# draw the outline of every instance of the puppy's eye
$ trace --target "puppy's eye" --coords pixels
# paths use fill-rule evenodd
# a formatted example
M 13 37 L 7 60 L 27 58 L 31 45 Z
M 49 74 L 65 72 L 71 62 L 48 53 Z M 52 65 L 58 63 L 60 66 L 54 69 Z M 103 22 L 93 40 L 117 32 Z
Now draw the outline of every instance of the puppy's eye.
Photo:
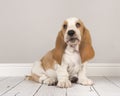
M 79 28 L 80 27 L 80 23 L 76 23 L 76 27 Z
M 67 25 L 65 23 L 63 26 L 64 29 L 67 29 Z

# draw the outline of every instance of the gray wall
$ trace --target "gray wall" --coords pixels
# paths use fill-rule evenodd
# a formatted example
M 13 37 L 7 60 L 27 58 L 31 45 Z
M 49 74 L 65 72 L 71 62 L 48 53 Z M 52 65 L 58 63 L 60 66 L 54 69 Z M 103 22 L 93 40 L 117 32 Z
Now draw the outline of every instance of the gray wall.
M 54 47 L 54 45 L 57 33 L 60 30 L 63 20 L 69 17 L 73 17 L 74 16 L 79 18 L 85 23 L 86 27 L 90 30 L 93 42 L 93 45 L 95 49 L 96 55 L 94 59 L 90 62 L 98 62 L 96 63 L 103 62 L 112 63 L 112 62 L 116 63 L 120 63 L 120 9 L 120 0 L 0 0 L 0 63 L 27 63 L 33 62 L 36 60 L 40 59 L 40 57 L 44 55 L 46 52 Z

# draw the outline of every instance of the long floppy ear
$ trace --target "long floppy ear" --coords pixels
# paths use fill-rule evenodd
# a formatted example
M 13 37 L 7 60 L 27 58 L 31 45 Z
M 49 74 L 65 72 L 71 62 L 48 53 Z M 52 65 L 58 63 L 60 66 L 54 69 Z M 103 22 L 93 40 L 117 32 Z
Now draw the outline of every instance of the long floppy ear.
M 66 43 L 64 41 L 64 36 L 62 30 L 58 33 L 58 35 L 56 40 L 56 44 L 54 49 L 53 50 L 53 57 L 57 62 L 57 63 L 61 64 L 62 57 L 65 49 L 66 47 Z
M 88 30 L 87 28 L 86 30 L 85 26 L 83 30 L 82 38 L 79 49 L 82 62 L 83 64 L 86 60 L 87 61 L 93 58 L 95 54 L 94 51 L 94 50 L 92 46 L 90 34 Z

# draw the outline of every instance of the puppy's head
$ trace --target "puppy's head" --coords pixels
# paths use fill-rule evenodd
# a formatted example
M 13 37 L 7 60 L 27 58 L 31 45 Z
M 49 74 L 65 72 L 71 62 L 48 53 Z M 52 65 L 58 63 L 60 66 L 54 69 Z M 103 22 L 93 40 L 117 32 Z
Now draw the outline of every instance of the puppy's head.
M 81 38 L 82 38 L 83 26 L 82 22 L 77 18 L 73 17 L 75 18 L 68 18 L 68 19 L 64 21 L 64 23 L 62 27 L 63 27 L 62 30 L 63 30 L 64 38 L 65 43 L 69 45 L 73 45 L 73 46 L 77 44 L 80 44 Z
M 75 46 L 75 45 L 79 44 L 79 50 L 82 62 L 82 63 L 89 60 L 89 59 L 93 58 L 94 54 L 94 50 L 91 43 L 91 39 L 89 31 L 86 28 L 80 19 L 73 17 L 71 18 L 69 18 L 65 20 L 62 26 L 61 30 L 58 34 L 56 41 L 56 46 L 54 52 L 55 56 L 54 54 L 54 58 L 58 61 L 60 61 L 57 63 L 61 63 L 62 57 L 62 56 L 67 45 Z

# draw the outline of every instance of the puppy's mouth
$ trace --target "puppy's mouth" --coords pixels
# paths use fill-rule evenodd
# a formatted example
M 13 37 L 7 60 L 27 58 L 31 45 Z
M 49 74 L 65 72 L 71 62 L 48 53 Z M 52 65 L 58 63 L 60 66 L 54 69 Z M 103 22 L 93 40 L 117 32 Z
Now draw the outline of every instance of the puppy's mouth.
M 79 41 L 79 39 L 77 38 L 71 38 L 70 37 L 69 42 L 74 43 L 77 41 Z
M 76 37 L 72 37 L 68 39 L 67 42 L 68 43 L 72 44 L 76 44 L 80 42 L 80 40 Z

